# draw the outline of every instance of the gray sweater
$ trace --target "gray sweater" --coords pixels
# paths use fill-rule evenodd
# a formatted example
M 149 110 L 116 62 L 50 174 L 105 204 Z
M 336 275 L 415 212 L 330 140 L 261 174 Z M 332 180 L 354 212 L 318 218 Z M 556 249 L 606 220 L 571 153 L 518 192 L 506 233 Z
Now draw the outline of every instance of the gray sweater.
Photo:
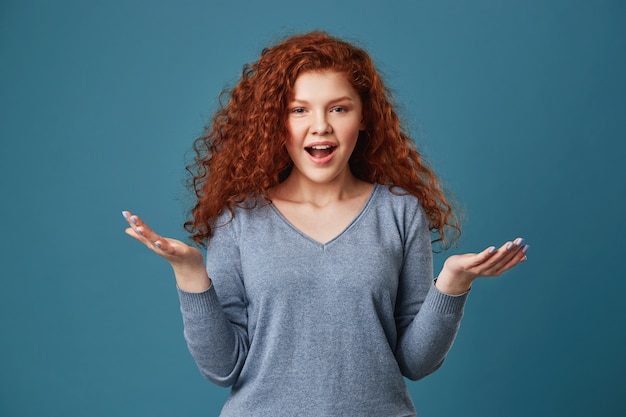
M 232 386 L 231 394 L 221 413 L 223 417 L 286 416 L 337 417 L 364 416 L 387 417 L 414 416 L 415 410 L 402 376 L 417 381 L 440 367 L 456 336 L 467 295 L 447 296 L 433 286 L 432 253 L 427 218 L 417 199 L 409 195 L 395 195 L 388 186 L 377 185 L 360 213 L 341 234 L 325 244 L 314 241 L 295 228 L 271 205 L 248 209 L 237 208 L 232 223 L 228 211 L 216 223 L 227 225 L 216 228 L 207 250 L 207 271 L 214 284 L 202 294 L 179 291 L 186 340 L 201 372 L 207 379 L 222 386 Z

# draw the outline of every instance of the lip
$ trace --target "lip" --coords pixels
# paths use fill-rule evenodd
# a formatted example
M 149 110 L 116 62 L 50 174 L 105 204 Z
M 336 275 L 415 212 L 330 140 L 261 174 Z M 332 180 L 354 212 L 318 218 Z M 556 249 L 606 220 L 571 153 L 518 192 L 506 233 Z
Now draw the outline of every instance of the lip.
M 329 163 L 333 158 L 339 145 L 335 143 L 327 141 L 322 142 L 315 142 L 308 144 L 305 148 L 305 152 L 309 158 L 314 164 L 319 165 L 323 165 Z M 329 146 L 333 147 L 332 151 L 329 155 L 322 157 L 316 157 L 310 154 L 306 149 L 314 146 Z

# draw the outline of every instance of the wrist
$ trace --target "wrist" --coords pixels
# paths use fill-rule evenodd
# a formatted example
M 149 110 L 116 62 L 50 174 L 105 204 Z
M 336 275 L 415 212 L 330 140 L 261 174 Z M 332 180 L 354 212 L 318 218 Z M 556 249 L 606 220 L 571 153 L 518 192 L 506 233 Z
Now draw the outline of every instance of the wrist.
M 199 267 L 191 268 L 188 266 L 176 266 L 172 265 L 174 272 L 176 281 L 178 288 L 186 292 L 194 292 L 196 293 L 206 291 L 211 285 L 211 281 L 203 265 Z
M 438 290 L 443 293 L 449 295 L 460 295 L 470 290 L 473 279 L 472 277 L 454 273 L 448 270 L 444 267 L 438 277 L 435 284 Z

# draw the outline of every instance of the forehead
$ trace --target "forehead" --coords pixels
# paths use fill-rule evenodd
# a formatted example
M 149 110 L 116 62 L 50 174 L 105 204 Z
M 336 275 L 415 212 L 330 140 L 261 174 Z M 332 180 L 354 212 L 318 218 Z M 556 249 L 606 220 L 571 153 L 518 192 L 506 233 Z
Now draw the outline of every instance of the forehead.
M 292 93 L 293 99 L 300 99 L 339 96 L 347 96 L 351 98 L 358 98 L 358 94 L 344 73 L 331 70 L 326 70 L 322 71 L 311 71 L 300 74 L 296 79 Z

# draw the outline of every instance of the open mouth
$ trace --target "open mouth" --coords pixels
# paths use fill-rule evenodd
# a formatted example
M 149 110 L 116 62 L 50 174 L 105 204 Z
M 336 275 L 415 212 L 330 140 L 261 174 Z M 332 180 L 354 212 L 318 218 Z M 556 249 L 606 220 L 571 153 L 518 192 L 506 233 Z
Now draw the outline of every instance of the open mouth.
M 316 158 L 322 158 L 330 155 L 336 148 L 336 146 L 328 145 L 315 145 L 310 147 L 306 147 L 305 150 L 311 155 Z

